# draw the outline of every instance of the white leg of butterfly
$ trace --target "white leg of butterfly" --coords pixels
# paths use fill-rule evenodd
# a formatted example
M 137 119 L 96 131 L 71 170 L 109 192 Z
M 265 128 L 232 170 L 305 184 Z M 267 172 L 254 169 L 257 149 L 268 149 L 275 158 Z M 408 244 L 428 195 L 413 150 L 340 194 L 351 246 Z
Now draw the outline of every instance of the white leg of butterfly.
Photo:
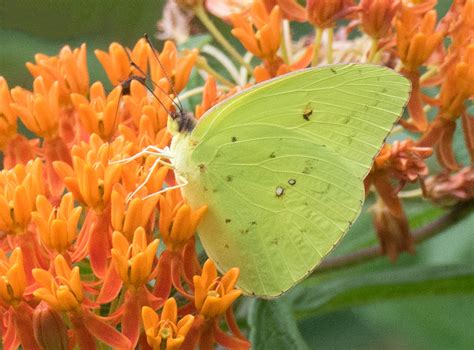
M 150 179 L 159 163 L 170 168 L 174 168 L 173 167 L 170 163 L 161 161 L 161 158 L 157 158 L 149 170 L 147 175 L 145 179 L 135 190 L 135 191 L 128 195 L 127 199 L 127 203 L 146 185 Z M 145 197 L 144 198 L 144 199 L 148 198 L 152 195 L 156 195 L 154 193 Z
M 189 183 L 183 178 L 181 178 L 182 183 L 180 183 L 180 184 L 168 187 L 154 193 L 148 195 L 143 198 L 144 199 L 150 198 L 151 197 L 165 192 L 183 187 L 187 185 Z
M 168 147 L 164 148 L 166 149 L 161 149 L 155 146 L 150 145 L 146 147 L 142 150 L 134 155 L 126 158 L 114 161 L 109 162 L 110 165 L 117 164 L 127 163 L 143 156 L 144 155 L 153 155 L 157 156 L 161 158 L 170 159 L 173 157 Z

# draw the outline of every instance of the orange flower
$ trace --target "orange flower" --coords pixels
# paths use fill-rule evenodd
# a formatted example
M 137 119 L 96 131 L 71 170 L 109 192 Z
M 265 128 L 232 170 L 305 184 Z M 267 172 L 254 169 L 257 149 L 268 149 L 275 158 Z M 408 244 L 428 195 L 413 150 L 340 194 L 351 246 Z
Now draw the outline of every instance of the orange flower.
M 395 212 L 388 207 L 383 200 L 379 199 L 372 209 L 374 216 L 374 224 L 381 245 L 382 253 L 388 256 L 392 262 L 395 262 L 400 252 L 405 251 L 412 253 L 414 252 L 414 242 L 409 230 L 408 221 L 403 210 Z
M 308 0 L 306 4 L 307 16 L 309 22 L 315 26 L 322 29 L 335 27 L 336 21 L 345 17 L 357 10 L 357 8 L 352 0 Z
M 111 83 L 115 86 L 128 79 L 132 75 L 143 75 L 139 71 L 132 67 L 130 59 L 140 68 L 142 72 L 146 73 L 147 69 L 147 48 L 148 44 L 144 38 L 140 38 L 135 45 L 132 51 L 115 42 L 109 46 L 109 54 L 101 50 L 95 50 L 94 52 L 97 58 L 104 68 Z
M 404 65 L 404 68 L 409 72 L 417 71 L 420 66 L 431 56 L 434 51 L 442 42 L 444 34 L 440 32 L 435 31 L 436 19 L 437 15 L 435 10 L 429 11 L 421 17 L 409 7 L 403 5 L 401 8 L 400 18 L 396 21 L 397 37 L 397 48 L 399 56 Z
M 13 101 L 11 97 L 8 85 L 4 77 L 0 76 L 0 150 L 3 150 L 9 141 L 16 136 L 17 126 L 17 118 L 16 113 L 11 109 L 10 105 Z
M 188 314 L 178 321 L 177 320 L 177 305 L 174 298 L 169 298 L 165 303 L 160 317 L 152 308 L 146 306 L 142 308 L 142 314 L 143 324 L 148 343 L 154 350 L 158 350 L 162 349 L 171 350 L 179 349 L 191 327 L 195 318 Z
M 178 57 L 178 51 L 174 43 L 170 41 L 166 41 L 162 50 L 158 57 L 156 52 L 153 47 L 147 46 L 148 50 L 150 69 L 150 75 L 151 79 L 154 83 L 159 85 L 165 82 L 169 85 L 164 90 L 165 92 L 173 92 L 179 93 L 184 89 L 189 79 L 193 67 L 198 55 L 197 49 L 190 50 L 187 54 L 182 57 Z M 174 91 L 170 88 L 167 76 L 173 84 Z M 159 93 L 160 90 L 155 89 L 155 93 Z M 160 83 L 163 78 L 164 82 Z
M 31 217 L 31 213 L 35 208 L 35 201 L 37 196 L 45 193 L 45 187 L 43 175 L 43 165 L 38 157 L 34 161 L 30 161 L 26 166 L 19 164 L 12 169 L 8 170 L 4 170 L 0 172 L 0 230 L 10 234 L 20 235 L 26 233 Z
M 127 201 L 126 194 L 122 187 L 116 186 L 112 193 L 111 200 L 111 207 L 112 205 L 111 216 L 112 226 L 114 230 L 119 231 L 131 242 L 135 231 L 139 227 L 147 227 L 152 217 L 153 212 L 159 199 L 159 196 L 154 196 L 147 199 L 142 199 L 138 197 L 133 198 L 128 204 Z
M 447 172 L 444 172 L 434 176 L 432 176 L 425 180 L 423 188 L 424 197 L 428 198 L 434 202 L 443 206 L 451 206 L 463 201 L 468 201 L 474 198 L 474 167 L 466 167 L 452 175 Z
M 49 249 L 62 254 L 68 249 L 77 237 L 77 226 L 82 209 L 81 207 L 74 208 L 74 201 L 72 193 L 68 193 L 62 197 L 58 208 L 54 208 L 45 196 L 41 195 L 36 198 L 36 205 L 37 211 L 32 213 L 33 220 L 36 224 L 39 236 L 43 245 Z
M 234 288 L 239 276 L 239 268 L 233 268 L 226 272 L 223 277 L 218 277 L 216 268 L 213 262 L 208 259 L 204 264 L 201 276 L 197 275 L 193 279 L 195 291 L 195 306 L 200 314 L 209 319 L 214 318 L 225 313 L 226 311 L 231 305 L 242 293 L 242 291 Z
M 94 133 L 98 135 L 104 140 L 109 140 L 116 131 L 117 125 L 119 121 L 119 107 L 121 94 L 122 90 L 121 86 L 117 86 L 108 96 L 105 95 L 105 91 L 102 83 L 96 82 L 91 86 L 89 95 L 90 101 L 82 95 L 78 94 L 71 94 L 71 99 L 76 109 L 79 113 L 79 118 L 84 129 L 90 134 Z
M 440 99 L 441 107 L 441 111 L 440 115 L 447 120 L 456 120 L 462 113 L 465 108 L 465 102 L 470 98 L 474 98 L 474 42 L 465 48 L 464 53 L 456 64 L 452 65 L 450 70 L 446 73 L 446 77 L 441 87 Z
M 8 258 L 0 248 L 0 300 L 15 307 L 19 305 L 22 299 L 27 283 L 27 281 L 23 264 L 23 255 L 21 249 L 17 246 Z
M 136 290 L 143 286 L 151 278 L 152 266 L 159 243 L 158 239 L 153 240 L 150 244 L 147 244 L 145 229 L 138 227 L 133 234 L 133 240 L 131 244 L 124 235 L 117 231 L 113 232 L 112 245 L 112 260 L 117 271 L 124 284 L 129 288 Z
M 10 104 L 12 110 L 19 115 L 20 118 L 27 128 L 39 136 L 50 139 L 56 136 L 58 131 L 60 110 L 59 91 L 59 83 L 56 81 L 49 86 L 45 83 L 43 76 L 39 76 L 34 80 L 33 87 L 33 92 L 28 91 L 19 87 L 15 87 L 11 92 L 13 99 L 15 103 Z
M 36 65 L 29 62 L 26 65 L 28 69 L 34 78 L 42 77 L 44 83 L 48 90 L 56 83 L 58 86 L 60 99 L 62 103 L 68 102 L 70 93 L 78 93 L 83 95 L 87 94 L 89 86 L 89 75 L 87 65 L 87 60 L 86 45 L 82 44 L 80 49 L 71 50 L 70 46 L 64 46 L 60 51 L 58 56 L 49 56 L 42 54 L 35 55 Z
M 84 143 L 80 146 L 74 146 L 71 153 L 73 157 L 73 162 L 72 167 L 66 163 L 58 161 L 53 163 L 54 168 L 59 175 L 70 192 L 72 192 L 75 198 L 83 203 L 90 208 L 100 213 L 109 204 L 113 185 L 120 179 L 121 171 L 121 166 L 117 164 L 109 164 L 109 158 L 123 150 L 127 146 L 122 140 L 118 139 L 111 144 L 105 144 L 96 134 L 92 134 L 88 144 Z
M 160 217 L 159 226 L 160 234 L 168 250 L 173 251 L 180 251 L 184 246 L 194 235 L 197 225 L 207 209 L 207 206 L 202 207 L 195 211 L 192 211 L 190 207 L 182 202 L 175 205 L 174 206 L 172 198 L 167 192 L 166 196 L 160 198 Z
M 57 255 L 54 261 L 54 269 L 56 274 L 56 278 L 48 271 L 41 269 L 33 269 L 33 277 L 41 287 L 32 292 L 35 297 L 48 303 L 54 310 L 61 311 L 79 311 L 81 305 L 84 299 L 80 276 L 79 266 L 71 268 L 62 255 Z
M 361 10 L 360 14 L 360 18 L 363 31 L 374 39 L 384 38 L 388 33 L 391 27 L 392 21 L 400 5 L 400 0 L 391 1 L 393 0 L 362 0 L 359 5 Z
M 275 6 L 279 6 L 281 10 L 283 18 L 292 21 L 304 22 L 307 20 L 306 9 L 302 6 L 295 0 L 263 0 L 265 4 L 268 11 L 270 12 Z
M 246 15 L 236 14 L 229 16 L 233 26 L 232 33 L 242 44 L 246 49 L 261 59 L 271 62 L 277 60 L 277 52 L 280 46 L 281 34 L 281 17 L 280 8 L 276 5 L 269 13 L 262 1 L 255 1 L 250 10 L 251 18 L 251 22 Z M 258 29 L 254 33 L 254 26 Z

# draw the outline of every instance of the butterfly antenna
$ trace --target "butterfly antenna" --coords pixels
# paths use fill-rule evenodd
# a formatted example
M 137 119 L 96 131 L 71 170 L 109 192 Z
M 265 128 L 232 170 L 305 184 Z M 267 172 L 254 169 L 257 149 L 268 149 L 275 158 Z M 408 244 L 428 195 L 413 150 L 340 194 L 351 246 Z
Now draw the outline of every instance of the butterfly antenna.
M 164 74 L 170 85 L 171 89 L 173 93 L 176 97 L 178 103 L 175 102 L 176 107 L 177 106 L 181 113 L 184 113 L 184 108 L 174 87 L 174 85 L 172 81 L 166 71 L 160 59 L 159 58 L 153 45 L 147 34 L 145 32 L 144 36 L 148 44 L 151 48 L 153 53 L 161 68 Z
M 176 103 L 169 95 L 167 91 L 166 91 L 156 83 L 154 82 L 150 79 L 151 84 L 156 88 L 160 90 L 179 110 L 180 106 L 176 104 Z M 131 60 L 131 65 L 141 73 L 142 75 L 146 76 L 142 69 L 132 61 Z M 150 87 L 147 86 L 145 82 L 141 82 L 147 89 L 149 91 L 158 99 L 157 97 L 150 88 Z M 168 109 L 161 104 L 165 109 L 168 113 L 169 115 L 169 113 Z M 160 103 L 162 102 L 160 101 L 159 101 Z

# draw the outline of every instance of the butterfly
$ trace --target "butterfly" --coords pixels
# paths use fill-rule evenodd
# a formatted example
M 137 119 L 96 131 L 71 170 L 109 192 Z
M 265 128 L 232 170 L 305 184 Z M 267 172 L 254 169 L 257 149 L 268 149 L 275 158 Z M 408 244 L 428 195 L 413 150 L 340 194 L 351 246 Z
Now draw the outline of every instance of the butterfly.
M 169 127 L 174 136 L 171 143 L 172 164 L 183 195 L 193 210 L 207 204 L 208 210 L 198 227 L 198 234 L 206 252 L 222 272 L 237 266 L 240 270 L 238 285 L 245 294 L 268 298 L 280 295 L 309 275 L 340 241 L 360 213 L 365 197 L 363 181 L 370 169 L 386 138 L 402 113 L 410 92 L 410 84 L 407 79 L 387 67 L 361 64 L 341 64 L 293 72 L 256 85 L 221 102 L 205 113 L 197 123 L 192 123 L 184 113 L 175 113 L 170 120 Z

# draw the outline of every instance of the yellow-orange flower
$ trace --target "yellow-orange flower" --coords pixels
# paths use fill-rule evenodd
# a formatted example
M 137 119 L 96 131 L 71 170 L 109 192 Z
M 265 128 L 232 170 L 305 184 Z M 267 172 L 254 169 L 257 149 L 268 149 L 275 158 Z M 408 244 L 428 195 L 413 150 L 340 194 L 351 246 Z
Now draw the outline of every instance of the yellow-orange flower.
M 145 230 L 141 227 L 135 230 L 131 244 L 124 235 L 117 231 L 113 232 L 112 243 L 113 247 L 111 251 L 112 253 L 112 258 L 115 268 L 123 282 L 128 287 L 136 290 L 143 286 L 151 277 L 152 268 L 153 263 L 159 243 L 158 239 L 153 240 L 150 244 L 147 243 Z
M 26 276 L 23 264 L 23 257 L 21 249 L 17 246 L 13 251 L 9 257 L 6 256 L 2 249 L 0 249 L 0 299 L 4 302 L 13 306 L 17 306 L 22 299 L 27 283 Z
M 144 328 L 148 344 L 153 347 L 154 350 L 162 350 L 160 349 L 172 350 L 179 349 L 192 325 L 193 324 L 194 316 L 188 314 L 178 321 L 177 320 L 177 305 L 174 298 L 169 298 L 165 303 L 160 317 L 152 308 L 146 306 L 142 308 L 142 316 Z
M 461 114 L 465 107 L 465 102 L 470 98 L 474 97 L 474 43 L 472 43 L 464 50 L 464 54 L 457 63 L 451 66 L 442 85 L 440 94 L 441 110 L 441 116 L 448 120 L 456 120 Z
M 274 61 L 278 50 L 280 46 L 281 34 L 281 16 L 280 9 L 277 5 L 269 13 L 262 1 L 255 1 L 250 10 L 251 22 L 245 14 L 234 14 L 229 17 L 233 26 L 232 33 L 242 44 L 246 49 L 258 57 L 265 60 Z M 258 29 L 254 33 L 254 26 Z
M 173 251 L 180 251 L 184 246 L 194 235 L 197 225 L 207 209 L 206 205 L 193 212 L 188 205 L 182 202 L 175 204 L 171 195 L 168 195 L 169 191 L 166 195 L 160 198 L 160 217 L 159 226 L 160 234 L 168 250 Z
M 216 268 L 213 262 L 208 259 L 203 266 L 202 274 L 194 276 L 193 279 L 195 291 L 195 306 L 200 314 L 207 318 L 212 318 L 224 314 L 231 305 L 242 293 L 242 291 L 234 288 L 240 273 L 238 268 L 233 268 L 226 272 L 222 277 L 218 277 Z
M 57 161 L 53 163 L 54 168 L 59 175 L 70 192 L 72 192 L 75 198 L 96 211 L 100 213 L 109 203 L 113 186 L 117 183 L 120 178 L 121 172 L 121 166 L 118 164 L 109 164 L 109 159 L 118 153 L 122 152 L 127 149 L 128 145 L 121 139 L 116 139 L 113 143 L 109 144 L 104 143 L 97 134 L 92 134 L 89 143 L 83 143 L 79 146 L 74 146 L 71 152 L 73 159 L 73 163 L 72 167 L 65 162 Z
M 49 86 L 45 82 L 43 77 L 39 76 L 34 80 L 33 87 L 33 92 L 17 87 L 11 90 L 11 93 L 14 103 L 10 105 L 12 110 L 18 115 L 27 128 L 39 136 L 46 138 L 51 138 L 56 137 L 58 130 L 60 110 L 59 91 L 59 83 L 56 81 Z
M 64 46 L 60 51 L 58 56 L 49 56 L 42 54 L 36 54 L 35 57 L 36 64 L 28 62 L 26 65 L 31 74 L 36 78 L 41 76 L 47 88 L 51 88 L 53 84 L 58 84 L 60 98 L 62 102 L 67 102 L 71 93 L 87 94 L 89 86 L 89 75 L 87 65 L 87 58 L 86 45 L 82 44 L 80 48 L 72 50 L 69 46 Z
M 98 135 L 104 140 L 109 140 L 116 131 L 119 120 L 119 107 L 122 88 L 118 86 L 107 96 L 105 95 L 105 91 L 101 82 L 96 82 L 91 86 L 89 95 L 90 101 L 87 98 L 80 94 L 71 94 L 71 99 L 75 107 L 79 114 L 79 118 L 84 129 L 90 134 L 94 133 Z
M 128 79 L 131 75 L 136 74 L 141 76 L 141 73 L 131 66 L 130 58 L 145 74 L 147 70 L 147 41 L 143 38 L 138 40 L 132 51 L 115 42 L 109 46 L 109 52 L 107 53 L 101 50 L 95 50 L 94 53 L 104 68 L 111 83 L 115 86 Z
M 46 197 L 41 195 L 36 198 L 36 205 L 37 211 L 32 213 L 33 220 L 36 224 L 40 239 L 43 245 L 49 249 L 57 252 L 61 254 L 67 250 L 77 237 L 77 226 L 80 216 L 82 208 L 78 207 L 74 208 L 74 199 L 72 193 L 68 193 L 62 197 L 58 208 L 53 207 Z
M 115 231 L 119 231 L 130 241 L 132 241 L 135 230 L 139 227 L 147 227 L 153 212 L 159 199 L 159 196 L 153 196 L 147 199 L 143 199 L 137 196 L 127 203 L 127 195 L 122 187 L 117 186 L 112 192 L 111 201 L 111 218 L 112 226 Z
M 397 36 L 397 48 L 399 56 L 406 70 L 410 72 L 416 71 L 432 54 L 437 47 L 441 44 L 444 34 L 440 32 L 435 31 L 436 19 L 437 15 L 435 10 L 429 11 L 421 17 L 413 10 L 409 7 L 402 5 L 400 17 L 396 22 Z
M 4 77 L 0 76 L 0 150 L 4 149 L 10 139 L 11 140 L 16 135 L 17 127 L 17 117 L 14 111 L 11 109 L 10 104 L 13 102 L 8 85 Z
M 35 201 L 37 196 L 45 193 L 45 187 L 43 175 L 43 168 L 41 159 L 37 158 L 33 161 L 30 161 L 26 166 L 21 164 L 16 165 L 13 169 L 0 171 L 0 230 L 10 234 L 22 234 L 27 232 L 27 228 L 31 218 L 31 213 L 35 208 Z
M 33 277 L 41 287 L 32 292 L 35 297 L 48 303 L 54 309 L 58 311 L 79 311 L 81 305 L 83 300 L 83 292 L 81 283 L 79 267 L 78 266 L 71 268 L 62 255 L 57 255 L 54 261 L 54 266 L 55 276 L 49 271 L 37 268 L 33 270 Z
M 170 88 L 168 80 L 166 76 L 172 81 L 174 90 L 178 93 L 184 89 L 189 79 L 193 67 L 198 55 L 198 51 L 196 49 L 190 50 L 187 54 L 180 58 L 176 46 L 172 41 L 166 41 L 162 50 L 158 57 L 159 58 L 160 63 L 155 55 L 156 53 L 152 47 L 148 46 L 148 50 L 151 80 L 156 84 L 165 84 L 159 82 L 163 79 L 169 86 L 164 90 L 168 92 L 174 92 Z M 164 73 L 162 67 L 163 67 L 165 71 Z M 160 91 L 154 90 L 158 93 Z

